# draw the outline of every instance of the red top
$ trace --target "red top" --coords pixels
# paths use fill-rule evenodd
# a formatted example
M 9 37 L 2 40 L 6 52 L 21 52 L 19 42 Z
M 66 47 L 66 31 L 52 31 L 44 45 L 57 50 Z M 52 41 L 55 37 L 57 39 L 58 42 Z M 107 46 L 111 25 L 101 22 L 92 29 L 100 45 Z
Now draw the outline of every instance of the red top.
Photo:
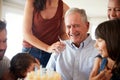
M 63 11 L 63 4 L 62 0 L 59 0 L 59 2 L 57 10 L 55 16 L 50 19 L 43 19 L 40 13 L 35 11 L 34 12 L 34 16 L 33 20 L 34 22 L 32 28 L 33 34 L 40 40 L 44 42 L 45 42 L 45 43 L 50 45 L 55 42 L 58 41 L 58 35 L 60 35 L 60 28 L 62 24 L 60 23 L 62 23 Z M 28 47 L 25 45 L 24 44 L 25 42 L 26 44 L 26 41 L 24 41 L 23 45 L 24 46 Z

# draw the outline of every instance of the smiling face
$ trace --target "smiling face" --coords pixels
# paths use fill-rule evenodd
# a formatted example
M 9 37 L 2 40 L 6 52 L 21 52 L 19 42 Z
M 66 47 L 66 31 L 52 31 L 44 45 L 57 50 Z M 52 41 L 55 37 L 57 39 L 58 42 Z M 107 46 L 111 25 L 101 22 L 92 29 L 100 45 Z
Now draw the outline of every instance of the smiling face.
M 35 67 L 35 64 L 37 63 L 31 63 L 27 70 L 24 74 L 24 76 L 27 76 L 28 73 L 32 71 L 34 71 Z
M 3 57 L 7 47 L 7 33 L 5 28 L 4 30 L 0 31 L 0 59 L 1 61 Z
M 94 46 L 96 47 L 94 48 L 97 48 L 99 52 L 102 56 L 103 57 L 108 57 L 108 54 L 106 46 L 105 40 L 104 40 L 100 38 L 96 39 L 96 42 Z
M 35 66 L 38 68 L 36 65 L 38 63 L 31 63 L 31 64 L 27 70 L 27 73 L 35 70 Z
M 120 0 L 109 0 L 108 5 L 108 17 L 109 19 L 113 19 L 120 18 Z
M 66 16 L 65 18 L 66 32 L 71 41 L 77 46 L 79 47 L 80 43 L 84 40 L 85 40 L 87 36 L 87 32 L 89 27 L 89 23 L 82 20 L 80 14 L 76 12 L 72 13 Z

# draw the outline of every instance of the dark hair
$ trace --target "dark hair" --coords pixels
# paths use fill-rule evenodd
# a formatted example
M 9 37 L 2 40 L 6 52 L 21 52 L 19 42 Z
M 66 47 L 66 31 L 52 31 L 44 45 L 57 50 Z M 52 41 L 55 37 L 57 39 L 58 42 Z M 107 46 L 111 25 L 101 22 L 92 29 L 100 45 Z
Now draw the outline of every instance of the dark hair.
M 35 63 L 36 62 L 34 58 L 34 56 L 33 58 L 30 54 L 26 53 L 19 53 L 15 55 L 12 59 L 10 63 L 10 72 L 17 78 L 23 78 L 27 76 L 23 74 L 27 72 L 27 70 L 31 64 L 31 63 Z
M 34 0 L 33 7 L 34 5 L 35 10 L 39 12 L 40 11 L 44 9 L 46 4 L 46 0 Z
M 6 22 L 1 20 L 0 21 L 0 32 L 5 29 L 6 29 Z
M 114 67 L 113 68 L 113 72 L 119 73 L 120 75 L 120 43 L 119 45 L 120 39 L 120 19 L 114 19 L 116 20 L 112 20 L 106 21 L 98 25 L 97 29 L 96 27 L 95 36 L 96 38 L 100 38 L 104 40 L 105 40 L 106 44 L 107 52 L 108 50 L 108 55 L 111 59 L 115 61 Z

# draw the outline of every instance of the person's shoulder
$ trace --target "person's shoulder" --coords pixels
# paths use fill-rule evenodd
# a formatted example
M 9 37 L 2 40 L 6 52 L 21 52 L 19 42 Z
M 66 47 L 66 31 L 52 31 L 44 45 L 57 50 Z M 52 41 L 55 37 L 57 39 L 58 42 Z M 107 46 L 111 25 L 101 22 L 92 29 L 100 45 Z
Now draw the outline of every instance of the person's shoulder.
M 92 39 L 91 35 L 90 35 L 84 40 L 90 43 L 89 44 L 93 45 L 94 43 L 95 45 L 95 40 Z
M 32 3 L 33 5 L 34 0 L 26 0 L 26 3 Z
M 69 6 L 65 3 L 63 3 L 63 6 L 64 10 L 68 10 L 69 8 Z
M 66 11 L 70 8 L 67 4 L 63 2 L 63 9 L 64 15 Z
M 67 40 L 63 40 L 62 42 L 66 44 L 70 44 L 71 42 L 69 39 Z
M 6 65 L 7 66 L 11 65 L 10 64 L 10 59 L 6 56 L 5 55 L 1 61 L 0 60 L 1 63 Z
M 11 75 L 12 75 L 9 71 L 8 69 L 3 75 L 1 79 L 2 80 L 14 80 Z
M 95 44 L 96 41 L 92 39 L 91 42 L 93 44 Z
M 25 10 L 29 11 L 27 10 L 33 10 L 34 9 L 33 4 L 34 0 L 26 0 L 25 5 Z
M 10 61 L 10 60 L 6 55 L 5 57 L 4 55 L 3 60 L 7 60 Z
M 98 51 L 94 46 L 95 42 L 96 41 L 92 39 L 91 36 L 88 36 L 87 40 L 88 44 L 87 46 L 91 51 L 90 52 L 94 53 L 90 55 L 97 56 L 99 52 Z

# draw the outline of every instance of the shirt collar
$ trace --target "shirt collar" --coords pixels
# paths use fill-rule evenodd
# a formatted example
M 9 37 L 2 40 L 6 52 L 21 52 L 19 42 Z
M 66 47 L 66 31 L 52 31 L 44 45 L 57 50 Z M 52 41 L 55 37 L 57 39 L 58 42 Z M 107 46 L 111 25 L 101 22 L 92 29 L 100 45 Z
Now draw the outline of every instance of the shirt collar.
M 82 48 L 87 46 L 88 44 L 92 39 L 90 35 L 88 35 L 88 36 L 84 41 L 80 43 L 80 47 L 79 48 Z M 70 43 L 72 47 L 73 48 L 77 48 L 78 50 L 78 47 L 75 46 L 71 40 L 70 39 Z

